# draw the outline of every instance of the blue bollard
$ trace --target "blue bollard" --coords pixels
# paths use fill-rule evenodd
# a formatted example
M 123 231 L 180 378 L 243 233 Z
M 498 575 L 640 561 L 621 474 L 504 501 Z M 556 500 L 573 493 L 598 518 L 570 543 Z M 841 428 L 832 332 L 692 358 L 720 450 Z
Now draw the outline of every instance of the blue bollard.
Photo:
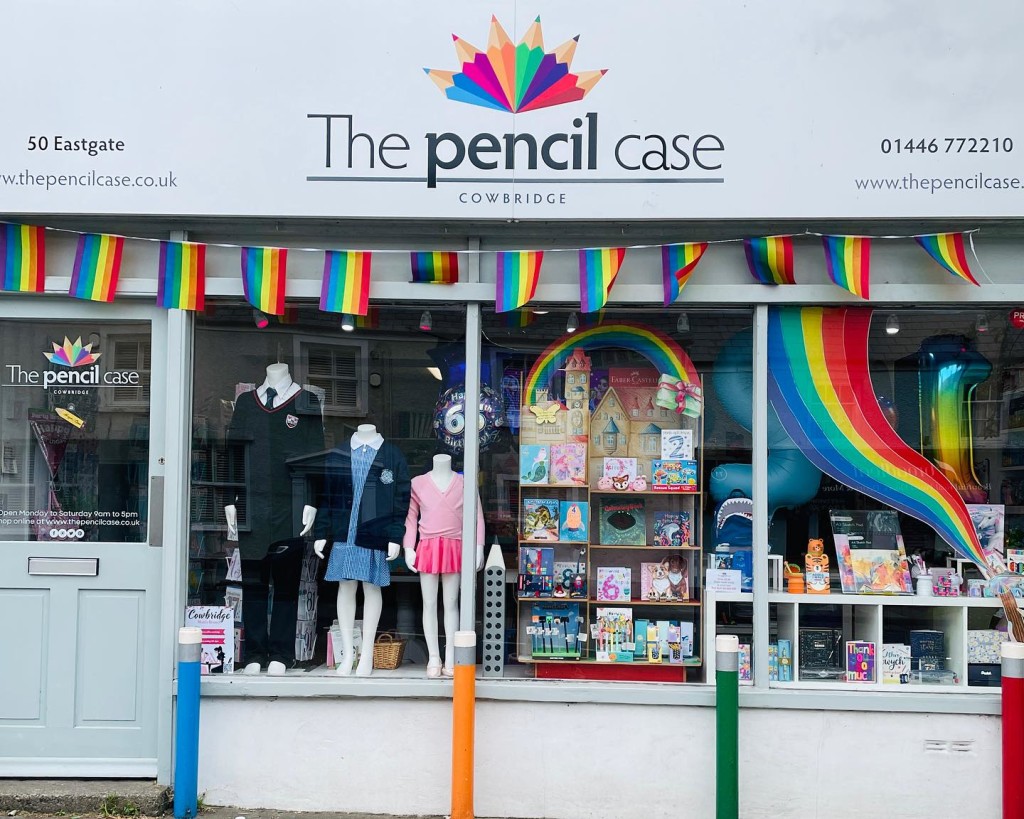
M 191 627 L 179 628 L 178 639 L 178 679 L 176 706 L 174 788 L 174 819 L 193 819 L 197 816 L 200 686 L 202 629 Z

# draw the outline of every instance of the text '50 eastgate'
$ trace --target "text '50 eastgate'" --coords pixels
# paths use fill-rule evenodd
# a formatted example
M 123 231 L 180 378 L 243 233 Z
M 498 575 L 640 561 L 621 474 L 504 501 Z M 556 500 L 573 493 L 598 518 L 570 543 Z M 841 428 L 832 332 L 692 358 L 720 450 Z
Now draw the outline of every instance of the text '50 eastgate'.
M 423 176 L 402 176 L 392 181 L 425 182 L 428 188 L 435 188 L 439 181 L 471 181 L 453 174 L 446 180 L 443 173 L 462 169 L 491 172 L 544 170 L 572 176 L 574 181 L 599 183 L 609 180 L 600 177 L 602 160 L 598 113 L 592 112 L 569 120 L 569 130 L 540 135 L 527 131 L 498 134 L 483 132 L 468 136 L 450 131 L 431 131 L 424 134 L 420 154 L 413 150 L 414 140 L 399 132 L 383 133 L 360 130 L 352 113 L 307 113 L 307 118 L 318 122 L 323 141 L 323 167 L 337 172 L 341 167 L 354 174 L 348 181 L 386 181 L 393 172 L 422 168 Z M 696 181 L 713 181 L 702 178 L 723 170 L 725 144 L 721 137 L 713 133 L 650 134 L 632 133 L 614 135 L 609 160 L 616 179 L 622 178 L 622 171 L 638 175 L 633 182 L 656 181 L 685 172 Z M 473 174 L 472 181 L 511 181 Z M 568 181 L 563 177 L 545 177 L 546 182 Z M 316 182 L 324 177 L 309 177 Z

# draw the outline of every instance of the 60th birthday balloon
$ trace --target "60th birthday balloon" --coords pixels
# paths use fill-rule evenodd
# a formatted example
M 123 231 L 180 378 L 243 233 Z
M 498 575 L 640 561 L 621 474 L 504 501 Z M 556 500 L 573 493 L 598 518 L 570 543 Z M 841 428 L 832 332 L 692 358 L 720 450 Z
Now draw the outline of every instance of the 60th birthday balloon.
M 432 425 L 436 435 L 444 448 L 453 455 L 462 453 L 465 446 L 465 429 L 466 423 L 465 400 L 465 384 L 459 384 L 445 391 L 439 399 L 435 407 Z M 479 450 L 483 451 L 497 440 L 500 429 L 506 426 L 506 418 L 501 398 L 493 389 L 482 384 L 478 415 L 479 439 Z

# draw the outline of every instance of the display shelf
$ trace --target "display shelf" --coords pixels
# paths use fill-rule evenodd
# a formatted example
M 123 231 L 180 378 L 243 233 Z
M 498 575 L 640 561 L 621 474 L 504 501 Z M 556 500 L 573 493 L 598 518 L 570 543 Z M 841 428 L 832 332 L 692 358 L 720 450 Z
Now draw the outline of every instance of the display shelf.
M 793 594 L 786 592 L 770 592 L 768 598 L 770 603 L 795 603 L 817 605 L 866 605 L 931 607 L 1000 608 L 1002 604 L 998 598 L 956 597 L 925 597 L 914 595 L 877 595 L 839 594 L 833 593 L 828 595 L 806 594 Z M 719 602 L 725 602 L 720 594 L 717 598 Z
M 599 661 L 591 657 L 577 659 L 571 658 L 535 658 L 520 655 L 517 658 L 520 663 L 529 664 L 564 664 L 568 663 L 615 667 L 648 667 L 681 668 L 693 668 L 702 666 L 702 661 L 700 657 L 688 657 L 681 663 L 657 663 L 644 660 L 636 660 L 618 663 L 614 662 Z
M 519 539 L 518 543 L 522 545 L 541 546 L 574 546 L 582 549 L 586 549 L 588 545 L 586 542 L 553 540 L 537 540 Z
M 577 597 L 520 597 L 516 596 L 516 602 L 520 604 L 533 603 L 551 603 L 556 602 L 579 603 L 584 603 L 588 602 L 587 598 Z
M 590 488 L 590 496 L 614 496 L 619 497 L 642 496 L 677 497 L 700 497 L 703 493 L 699 491 L 676 491 L 654 490 L 630 490 L 626 491 L 608 490 L 601 490 L 594 488 Z
M 598 600 L 595 598 L 588 598 L 586 602 L 592 605 L 596 605 L 604 607 L 620 607 L 629 606 L 633 607 L 646 606 L 694 607 L 702 606 L 700 601 L 689 600 L 685 601 L 650 601 L 635 599 L 619 601 L 614 601 Z

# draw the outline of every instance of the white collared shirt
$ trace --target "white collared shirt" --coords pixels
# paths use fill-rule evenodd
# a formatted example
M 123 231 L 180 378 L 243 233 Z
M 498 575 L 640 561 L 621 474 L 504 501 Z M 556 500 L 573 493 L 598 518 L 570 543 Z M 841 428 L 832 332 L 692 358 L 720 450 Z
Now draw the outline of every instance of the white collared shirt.
M 383 437 L 380 433 L 376 433 L 369 441 L 364 441 L 359 438 L 360 433 L 356 432 L 351 436 L 350 443 L 351 449 L 355 450 L 365 446 L 369 446 L 375 450 L 379 450 L 384 441 Z

